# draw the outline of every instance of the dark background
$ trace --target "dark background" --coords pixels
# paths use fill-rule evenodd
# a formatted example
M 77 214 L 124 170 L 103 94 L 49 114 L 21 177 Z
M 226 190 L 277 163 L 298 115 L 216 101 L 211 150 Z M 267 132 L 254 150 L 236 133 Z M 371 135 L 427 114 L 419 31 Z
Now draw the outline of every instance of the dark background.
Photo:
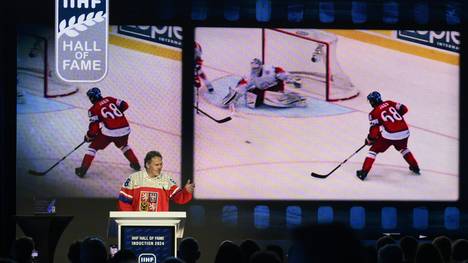
M 197 26 L 210 26 L 257 27 L 262 26 L 283 27 L 331 28 L 389 29 L 448 30 L 461 30 L 461 63 L 460 98 L 452 98 L 460 101 L 460 200 L 456 202 L 344 202 L 302 201 L 292 202 L 244 201 L 193 201 L 187 206 L 172 205 L 172 210 L 186 210 L 188 214 L 185 236 L 195 236 L 200 242 L 203 262 L 211 261 L 219 243 L 224 239 L 239 240 L 251 238 L 270 243 L 284 244 L 288 238 L 286 208 L 291 205 L 300 207 L 302 223 L 317 223 L 318 207 L 329 206 L 333 208 L 334 221 L 349 223 L 350 208 L 354 206 L 364 207 L 366 211 L 366 226 L 357 232 L 362 239 L 370 240 L 378 238 L 382 232 L 398 232 L 406 234 L 434 236 L 442 233 L 452 237 L 468 236 L 468 189 L 465 163 L 467 151 L 466 120 L 467 113 L 466 97 L 466 52 L 464 46 L 466 7 L 462 1 L 368 1 L 358 1 L 367 5 L 365 23 L 352 23 L 352 1 L 335 1 L 271 0 L 271 20 L 262 22 L 256 18 L 265 14 L 256 10 L 256 0 L 196 0 L 115 1 L 110 1 L 110 24 L 177 25 L 184 27 L 183 58 L 182 174 L 184 182 L 193 175 L 193 112 L 192 108 L 193 52 L 193 29 Z M 16 60 L 15 48 L 16 42 L 15 26 L 19 24 L 34 23 L 54 26 L 54 0 L 40 1 L 24 0 L 3 10 L 0 43 L 1 50 L 0 123 L 0 147 L 1 151 L 0 166 L 0 256 L 6 256 L 15 237 L 23 234 L 15 225 L 13 214 L 33 214 L 33 200 L 22 199 L 15 186 L 16 92 L 15 68 Z M 73 220 L 60 239 L 55 256 L 56 262 L 65 262 L 68 246 L 75 240 L 92 235 L 102 236 L 108 245 L 117 243 L 116 237 L 108 237 L 108 211 L 117 210 L 116 199 L 58 199 L 56 205 L 58 215 L 74 215 Z M 397 211 L 397 227 L 390 229 L 382 229 L 382 211 L 383 207 L 394 207 Z M 426 208 L 429 215 L 428 227 L 424 229 L 413 228 L 413 208 Z M 454 218 L 445 214 L 447 206 L 457 208 L 460 212 L 458 229 L 447 229 L 445 223 Z M 265 217 L 265 213 L 254 213 L 254 208 L 260 205 L 269 207 L 269 225 L 265 228 L 255 226 L 255 218 Z M 324 3 L 334 3 L 334 21 L 326 23 L 319 18 Z M 423 24 L 413 8 L 420 2 L 428 6 L 428 19 Z M 303 12 L 302 20 L 295 22 L 288 19 L 288 10 L 295 10 L 290 5 L 298 6 Z M 388 23 L 387 17 L 395 14 L 385 7 L 388 2 L 398 3 L 396 22 Z M 239 20 L 231 21 L 225 18 L 225 12 L 239 10 Z M 227 204 L 237 207 L 237 213 L 223 214 L 223 209 Z

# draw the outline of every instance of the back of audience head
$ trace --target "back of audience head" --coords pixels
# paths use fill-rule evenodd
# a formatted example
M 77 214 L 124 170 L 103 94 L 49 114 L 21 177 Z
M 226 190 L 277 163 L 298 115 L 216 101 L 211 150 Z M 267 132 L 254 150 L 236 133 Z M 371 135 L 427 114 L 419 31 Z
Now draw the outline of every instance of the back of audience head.
M 378 250 L 386 245 L 390 244 L 394 244 L 396 243 L 394 239 L 389 236 L 381 236 L 376 242 L 376 248 L 377 252 Z
M 80 263 L 80 251 L 81 241 L 74 241 L 69 247 L 68 254 L 67 252 L 67 257 L 70 263 Z
M 215 263 L 237 263 L 241 262 L 242 258 L 241 250 L 239 246 L 233 243 L 232 241 L 226 240 L 221 243 L 218 249 L 215 259 Z
M 355 236 L 353 232 L 349 228 L 342 224 L 327 224 L 303 226 L 296 229 L 293 233 L 293 249 L 289 252 L 297 254 L 295 255 L 291 255 L 295 262 L 309 262 L 320 263 L 325 262 L 329 263 L 338 262 L 361 262 L 361 248 L 359 240 Z
M 401 249 L 398 245 L 394 244 L 387 244 L 379 249 L 378 252 L 378 258 L 377 262 L 380 263 L 399 263 L 403 262 L 403 254 Z
M 34 242 L 32 238 L 28 237 L 23 237 L 16 239 L 13 244 L 12 251 L 12 257 L 16 262 L 21 263 L 25 263 L 32 262 L 32 253 L 34 249 Z
M 452 247 L 452 258 L 453 262 L 462 262 L 466 260 L 468 260 L 468 241 L 464 239 L 459 239 L 455 241 L 454 240 Z
M 448 237 L 444 236 L 438 236 L 440 237 L 436 237 L 432 242 L 432 243 L 439 251 L 444 261 L 444 262 L 449 263 L 451 259 L 452 250 L 452 246 L 451 241 Z
M 96 237 L 90 237 L 83 240 L 81 245 L 80 248 L 80 262 L 83 263 L 99 263 L 106 262 L 107 258 L 107 250 L 105 245 L 103 241 L 100 239 Z
M 284 251 L 282 247 L 281 246 L 270 244 L 272 245 L 267 245 L 266 250 L 269 251 L 270 251 L 276 254 L 280 260 L 280 262 L 284 262 Z
M 364 260 L 365 258 L 364 262 L 371 263 L 376 263 L 377 261 L 377 251 L 374 245 L 368 245 L 363 248 Z
M 418 247 L 418 240 L 415 238 L 411 236 L 404 236 L 404 237 L 400 239 L 400 245 L 403 255 L 403 261 L 406 262 L 414 262 L 415 255 Z
M 183 260 L 175 257 L 168 257 L 170 258 L 166 258 L 163 262 L 164 263 L 186 263 Z
M 240 247 L 242 255 L 242 262 L 247 263 L 250 261 L 250 257 L 256 252 L 260 250 L 260 246 L 254 241 L 250 239 L 247 239 L 242 242 L 241 241 Z
M 258 251 L 251 255 L 250 260 L 249 262 L 252 263 L 281 263 L 281 262 L 278 256 L 274 252 L 270 251 L 262 250 L 264 251 Z
M 7 258 L 0 258 L 0 263 L 17 263 L 11 259 Z
M 193 263 L 197 261 L 200 257 L 200 254 L 198 242 L 193 238 L 192 237 L 188 237 L 183 239 L 179 245 L 178 257 L 183 260 L 187 263 Z
M 122 250 L 117 251 L 114 256 L 109 262 L 110 263 L 138 263 L 138 259 L 134 252 L 130 250 L 126 249 L 122 249 Z
M 443 263 L 443 260 L 441 255 L 436 247 L 431 243 L 420 243 L 418 247 L 415 258 L 415 263 Z

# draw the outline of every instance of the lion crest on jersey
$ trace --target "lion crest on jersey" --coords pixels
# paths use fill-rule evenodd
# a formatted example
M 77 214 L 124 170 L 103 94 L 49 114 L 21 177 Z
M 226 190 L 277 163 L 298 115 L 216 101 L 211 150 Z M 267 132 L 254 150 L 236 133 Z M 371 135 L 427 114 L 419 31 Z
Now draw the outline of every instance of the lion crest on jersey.
M 154 192 L 152 192 L 142 191 L 140 194 L 140 201 L 141 199 L 140 206 L 140 211 L 157 211 L 157 205 L 158 193 Z

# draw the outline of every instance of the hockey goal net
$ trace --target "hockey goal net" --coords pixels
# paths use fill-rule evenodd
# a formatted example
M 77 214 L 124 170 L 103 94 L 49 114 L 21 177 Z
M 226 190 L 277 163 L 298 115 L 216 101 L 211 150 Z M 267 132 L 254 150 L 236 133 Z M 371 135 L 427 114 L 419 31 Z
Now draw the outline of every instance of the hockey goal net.
M 17 84 L 18 90 L 23 91 L 38 96 L 43 96 L 47 98 L 51 98 L 71 95 L 78 92 L 78 87 L 60 80 L 55 73 L 55 62 L 54 41 L 48 37 L 45 32 L 36 32 L 44 34 L 34 34 L 22 32 L 18 32 L 17 37 Z
M 274 29 L 262 29 L 262 57 L 263 63 L 282 67 L 296 78 L 301 80 L 303 90 L 316 96 L 329 101 L 345 100 L 353 98 L 359 95 L 359 90 L 356 89 L 350 79 L 342 69 L 338 61 L 336 52 L 337 46 L 337 37 L 333 34 L 323 31 L 316 30 Z

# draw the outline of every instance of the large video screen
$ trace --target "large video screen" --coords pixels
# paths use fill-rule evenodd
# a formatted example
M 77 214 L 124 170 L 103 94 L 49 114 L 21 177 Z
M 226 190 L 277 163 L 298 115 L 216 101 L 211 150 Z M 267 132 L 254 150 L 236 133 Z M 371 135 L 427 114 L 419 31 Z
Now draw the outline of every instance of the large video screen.
M 145 154 L 152 150 L 159 150 L 163 156 L 164 170 L 170 173 L 176 182 L 180 183 L 181 157 L 181 83 L 182 31 L 181 27 L 165 26 L 109 26 L 108 69 L 107 76 L 100 82 L 92 84 L 81 84 L 65 83 L 58 78 L 55 71 L 54 28 L 29 25 L 17 27 L 17 193 L 22 197 L 107 197 L 116 198 L 125 179 L 138 168 L 137 164 L 143 167 Z M 126 120 L 131 131 L 116 135 L 124 138 L 117 140 L 97 141 L 82 143 L 93 118 L 88 112 L 93 104 L 86 93 L 94 87 L 99 89 L 103 98 L 110 101 L 109 107 L 102 108 L 99 112 L 91 115 L 101 114 L 102 118 Z M 102 132 L 106 127 L 101 120 L 98 129 Z
M 200 111 L 195 114 L 194 177 L 197 186 L 195 194 L 196 199 L 251 200 L 337 200 L 440 201 L 458 201 L 459 192 L 459 31 L 376 30 L 332 30 L 263 28 L 216 28 L 198 27 L 195 32 L 195 99 Z

